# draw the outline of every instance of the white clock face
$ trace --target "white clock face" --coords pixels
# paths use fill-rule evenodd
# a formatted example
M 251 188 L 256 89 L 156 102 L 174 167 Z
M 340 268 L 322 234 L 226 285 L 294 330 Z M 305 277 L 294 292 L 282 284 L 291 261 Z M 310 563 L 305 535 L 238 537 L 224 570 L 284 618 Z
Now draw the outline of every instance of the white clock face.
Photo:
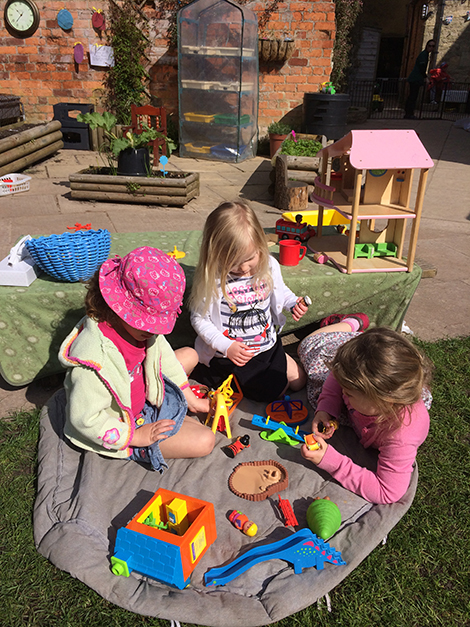
M 34 14 L 32 8 L 27 4 L 19 0 L 9 5 L 7 9 L 7 14 L 10 24 L 16 29 L 20 31 L 26 31 L 31 28 L 34 22 Z
M 4 14 L 6 27 L 12 34 L 21 37 L 28 37 L 36 31 L 39 25 L 40 19 L 39 9 L 33 0 L 10 0 L 6 3 Z

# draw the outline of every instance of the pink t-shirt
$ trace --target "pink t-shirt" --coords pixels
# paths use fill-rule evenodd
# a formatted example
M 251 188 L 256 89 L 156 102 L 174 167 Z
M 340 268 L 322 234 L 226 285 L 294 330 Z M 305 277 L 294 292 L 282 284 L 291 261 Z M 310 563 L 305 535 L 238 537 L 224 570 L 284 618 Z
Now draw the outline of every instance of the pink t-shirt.
M 142 411 L 146 400 L 145 387 L 144 368 L 143 363 L 146 357 L 147 341 L 138 342 L 138 346 L 135 346 L 123 338 L 107 323 L 101 321 L 98 325 L 102 333 L 113 342 L 124 358 L 130 379 L 131 389 L 131 408 L 134 418 Z
M 318 467 L 328 472 L 347 489 L 361 496 L 372 503 L 383 504 L 396 502 L 404 495 L 409 485 L 418 447 L 423 443 L 428 434 L 430 423 L 428 412 L 422 399 L 409 408 L 410 412 L 399 429 L 391 433 L 378 433 L 374 416 L 363 415 L 351 407 L 347 397 L 343 395 L 341 387 L 331 372 L 323 386 L 318 402 L 317 411 L 323 410 L 335 418 L 340 418 L 342 408 L 346 406 L 350 422 L 364 448 L 373 447 L 379 450 L 377 469 L 373 472 L 354 463 L 349 457 L 338 452 L 332 445 L 328 446 L 325 454 Z

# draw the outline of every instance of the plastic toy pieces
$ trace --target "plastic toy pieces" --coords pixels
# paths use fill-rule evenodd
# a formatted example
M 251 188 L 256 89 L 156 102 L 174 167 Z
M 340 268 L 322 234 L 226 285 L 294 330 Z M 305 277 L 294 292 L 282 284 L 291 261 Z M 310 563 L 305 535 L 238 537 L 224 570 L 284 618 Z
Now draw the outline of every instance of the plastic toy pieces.
M 197 398 L 205 398 L 208 396 L 209 388 L 206 386 L 202 386 L 204 385 L 196 384 L 198 385 L 194 385 L 190 386 L 191 391 L 194 393 Z
M 252 419 L 252 425 L 265 429 L 273 431 L 278 431 L 276 430 L 281 429 L 290 437 L 299 442 L 304 443 L 304 436 L 309 434 L 304 431 L 300 431 L 298 426 L 295 430 L 291 427 L 287 425 L 280 423 L 271 420 L 269 416 L 266 418 L 262 416 L 255 414 Z
M 297 446 L 299 443 L 299 441 L 289 437 L 285 432 L 281 425 L 281 427 L 274 431 L 269 432 L 265 431 L 260 432 L 260 437 L 265 440 L 273 442 L 287 444 L 291 446 Z
M 233 459 L 237 454 L 246 448 L 250 447 L 250 436 L 246 434 L 242 436 L 238 436 L 236 440 L 231 444 L 222 448 L 227 456 Z
M 336 533 L 341 524 L 341 513 L 337 505 L 330 500 L 329 497 L 323 499 L 317 498 L 310 504 L 307 510 L 307 523 L 311 531 L 323 539 L 326 540 Z
M 320 447 L 313 434 L 309 434 L 304 436 L 304 441 L 306 446 L 308 450 L 318 450 Z
M 338 422 L 334 419 L 330 419 L 329 422 L 330 422 L 330 426 L 333 427 L 334 430 L 336 430 L 340 427 L 339 426 Z M 325 430 L 325 424 L 324 426 L 323 422 L 319 422 L 317 428 L 320 433 L 323 433 Z
M 90 230 L 91 228 L 91 223 L 88 223 L 85 225 L 80 224 L 82 223 L 76 222 L 73 227 L 66 226 L 68 230 L 73 230 L 76 232 L 80 230 Z
M 186 253 L 178 250 L 176 244 L 174 247 L 174 250 L 168 253 L 167 254 L 177 260 L 177 259 L 184 258 L 186 255 Z
M 282 400 L 278 400 L 271 403 L 266 407 L 266 413 L 274 422 L 283 422 L 289 425 L 299 425 L 304 423 L 308 418 L 308 409 L 306 408 L 301 400 L 291 400 L 290 396 L 285 395 Z
M 284 518 L 284 526 L 298 526 L 298 522 L 296 518 L 289 500 L 283 499 L 278 494 L 278 505 L 281 511 Z
M 265 561 L 273 559 L 281 559 L 293 564 L 295 574 L 300 574 L 303 568 L 315 567 L 319 570 L 323 570 L 325 561 L 335 565 L 345 565 L 346 563 L 341 557 L 341 553 L 330 546 L 323 540 L 319 538 L 309 529 L 303 529 L 278 542 L 252 548 L 227 565 L 217 568 L 210 569 L 204 576 L 206 586 L 225 585 L 256 564 Z
M 229 417 L 243 397 L 241 389 L 233 374 L 227 378 L 217 390 L 209 392 L 209 397 L 211 400 L 210 408 L 205 423 L 207 426 L 212 417 L 212 432 L 221 431 L 225 431 L 228 438 L 232 438 L 230 428 Z M 231 386 L 232 382 L 238 389 L 234 391 Z
M 233 510 L 229 515 L 229 519 L 235 527 L 241 531 L 246 535 L 252 537 L 256 535 L 258 529 L 256 524 L 249 520 L 248 517 L 237 510 Z
M 189 583 L 190 575 L 204 554 L 217 537 L 214 510 L 211 503 L 173 492 L 161 488 L 134 518 L 124 527 L 118 529 L 114 554 L 111 558 L 112 572 L 116 575 L 123 575 L 128 577 L 133 570 L 146 576 L 151 577 L 166 584 L 182 589 Z M 158 527 L 165 524 L 178 526 L 183 535 L 176 535 Z M 187 523 L 187 531 L 182 529 Z

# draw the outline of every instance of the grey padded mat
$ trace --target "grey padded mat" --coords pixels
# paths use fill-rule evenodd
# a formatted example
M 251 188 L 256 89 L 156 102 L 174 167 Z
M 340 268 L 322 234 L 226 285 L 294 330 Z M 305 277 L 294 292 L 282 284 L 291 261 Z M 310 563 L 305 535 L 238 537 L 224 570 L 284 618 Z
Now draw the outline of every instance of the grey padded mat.
M 232 437 L 247 433 L 251 435 L 251 446 L 231 460 L 220 449 L 229 442 L 218 432 L 215 448 L 209 457 L 193 460 L 172 460 L 162 476 L 131 461 L 110 459 L 74 448 L 63 436 L 65 393 L 60 389 L 42 410 L 39 448 L 38 491 L 34 512 L 34 539 L 39 552 L 59 568 L 79 579 L 110 602 L 140 614 L 216 627 L 253 627 L 277 621 L 308 606 L 330 591 L 362 561 L 397 523 L 409 508 L 414 497 L 418 475 L 415 467 L 409 489 L 401 501 L 392 505 L 373 505 L 344 489 L 326 474 L 316 469 L 301 457 L 299 448 L 276 444 L 259 438 L 260 429 L 250 425 L 253 413 L 263 414 L 264 406 L 244 399 L 231 417 Z M 147 502 L 160 487 L 212 502 L 215 507 L 217 538 L 192 573 L 190 586 L 183 590 L 174 589 L 133 572 L 129 578 L 113 576 L 110 565 L 117 529 L 125 525 Z M 322 571 L 311 567 L 296 576 L 290 564 L 279 559 L 259 563 L 223 587 L 205 587 L 203 576 L 208 569 L 229 563 L 250 546 L 277 541 L 294 532 L 285 527 L 277 506 L 277 495 L 261 502 L 251 502 L 235 496 L 228 488 L 228 476 L 240 462 L 276 459 L 288 469 L 289 487 L 280 494 L 292 504 L 300 528 L 306 527 L 306 510 L 313 498 L 328 496 L 339 506 L 342 514 L 342 527 L 329 541 L 330 545 L 341 552 L 347 566 L 326 565 Z M 376 451 L 364 451 L 352 430 L 342 426 L 332 440 L 338 449 L 351 455 L 356 462 L 373 469 L 376 462 Z M 228 511 L 239 509 L 258 525 L 258 535 L 249 539 L 227 520 Z

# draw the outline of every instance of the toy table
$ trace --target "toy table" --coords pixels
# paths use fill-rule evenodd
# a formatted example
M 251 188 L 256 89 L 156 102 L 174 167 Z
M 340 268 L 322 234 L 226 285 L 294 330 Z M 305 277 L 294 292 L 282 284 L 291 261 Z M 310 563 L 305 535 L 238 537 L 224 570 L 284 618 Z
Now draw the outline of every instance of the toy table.
M 0 375 L 13 386 L 23 386 L 38 378 L 62 372 L 57 356 L 60 345 L 73 326 L 84 314 L 85 285 L 78 283 L 58 282 L 44 273 L 28 287 L 0 287 Z M 421 268 L 415 264 L 412 272 L 384 273 L 346 275 L 327 265 L 319 265 L 312 260 L 313 254 L 309 251 L 298 266 L 281 268 L 287 285 L 298 295 L 309 295 L 313 303 L 300 323 L 296 323 L 288 312 L 283 333 L 289 333 L 333 313 L 365 312 L 373 324 L 399 328 L 421 277 Z M 188 289 L 191 285 L 195 265 L 198 259 L 201 231 L 183 231 L 179 232 L 162 232 L 112 234 L 111 253 L 123 255 L 140 246 L 154 246 L 166 252 L 173 251 L 175 244 L 177 249 L 186 252 L 186 256 L 179 261 L 186 274 Z M 193 344 L 195 335 L 189 321 L 189 312 L 184 308 L 169 339 L 174 348 Z M 278 245 L 269 250 L 278 260 Z

